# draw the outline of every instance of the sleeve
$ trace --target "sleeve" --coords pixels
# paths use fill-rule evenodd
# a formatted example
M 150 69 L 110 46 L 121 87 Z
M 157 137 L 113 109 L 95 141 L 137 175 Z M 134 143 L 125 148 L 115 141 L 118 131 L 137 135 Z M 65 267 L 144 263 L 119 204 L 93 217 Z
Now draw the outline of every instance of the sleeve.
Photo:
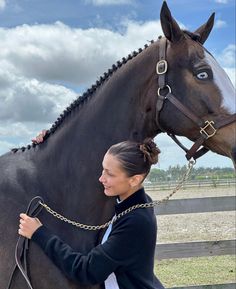
M 129 220 L 119 221 L 119 225 L 115 225 L 108 239 L 105 243 L 99 245 L 93 249 L 86 255 L 74 251 L 69 245 L 65 243 L 57 236 L 51 233 L 45 226 L 41 226 L 32 236 L 32 240 L 37 243 L 54 263 L 68 278 L 85 285 L 92 284 L 90 285 L 100 284 L 106 280 L 109 275 L 120 267 L 129 267 L 134 265 L 138 261 L 141 252 L 146 251 L 142 249 L 145 241 L 148 240 L 146 232 L 146 228 L 145 224 L 140 225 L 138 221 L 134 222 L 131 217 Z
M 70 246 L 61 240 L 58 236 L 53 234 L 47 227 L 42 226 L 33 234 L 32 239 L 36 244 L 40 246 L 45 253 L 62 272 L 70 279 L 76 282 L 86 285 L 91 285 L 100 284 L 105 281 L 110 274 L 115 271 L 117 265 L 108 257 L 102 249 L 100 245 L 91 250 L 87 255 L 81 253 L 73 250 Z

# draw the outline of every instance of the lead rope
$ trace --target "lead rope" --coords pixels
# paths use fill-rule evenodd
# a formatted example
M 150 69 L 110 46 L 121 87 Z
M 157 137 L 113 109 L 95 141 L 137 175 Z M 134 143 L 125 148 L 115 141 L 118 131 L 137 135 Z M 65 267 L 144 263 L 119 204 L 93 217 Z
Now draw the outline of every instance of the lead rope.
M 160 205 L 160 204 L 168 201 L 183 185 L 187 179 L 191 171 L 196 162 L 195 160 L 189 160 L 189 161 L 186 172 L 185 172 L 180 181 L 170 194 L 164 198 L 160 200 L 142 204 L 137 204 L 133 206 L 132 206 L 119 214 L 109 221 L 101 225 L 89 225 L 80 223 L 69 219 L 58 213 L 52 209 L 46 204 L 41 201 L 39 201 L 39 203 L 42 207 L 46 209 L 46 211 L 56 218 L 60 220 L 70 224 L 81 229 L 92 231 L 103 229 L 107 227 L 115 222 L 123 216 L 138 208 L 149 208 L 154 207 Z
M 157 206 L 169 200 L 183 185 L 187 179 L 192 170 L 192 169 L 196 162 L 195 160 L 189 160 L 189 162 L 185 173 L 180 181 L 171 193 L 166 197 L 161 200 L 142 204 L 139 204 L 132 206 L 121 213 L 114 217 L 110 221 L 98 226 L 82 224 L 78 222 L 70 220 L 53 210 L 48 206 L 44 203 L 43 199 L 39 196 L 36 197 L 31 200 L 26 211 L 26 213 L 35 218 L 43 207 L 52 215 L 56 218 L 79 228 L 86 230 L 93 231 L 103 229 L 107 227 L 115 222 L 123 216 L 138 208 L 149 208 Z M 26 252 L 28 248 L 28 239 L 19 236 L 16 247 L 15 252 L 15 259 L 16 263 L 15 267 L 14 267 L 7 286 L 7 289 L 10 289 L 13 279 L 13 277 L 17 267 L 18 267 L 27 284 L 29 289 L 33 289 L 30 279 L 28 275 L 27 268 Z M 36 205 L 32 208 L 32 203 L 38 199 Z M 23 261 L 24 265 L 21 264 L 21 258 L 23 257 Z M 40 204 L 42 208 L 39 207 Z
M 33 289 L 33 287 L 31 283 L 27 268 L 27 252 L 29 248 L 29 239 L 28 239 L 24 237 L 20 236 L 16 244 L 15 251 L 15 265 L 11 274 L 10 277 L 8 284 L 6 288 L 10 289 L 13 281 L 13 278 L 17 268 L 19 269 L 22 275 L 26 282 L 29 289 Z M 25 213 L 29 215 L 31 217 L 36 217 L 40 212 L 42 208 L 42 207 L 39 206 L 39 203 L 44 200 L 39 196 L 35 196 L 30 202 Z M 33 203 L 35 202 L 36 204 Z

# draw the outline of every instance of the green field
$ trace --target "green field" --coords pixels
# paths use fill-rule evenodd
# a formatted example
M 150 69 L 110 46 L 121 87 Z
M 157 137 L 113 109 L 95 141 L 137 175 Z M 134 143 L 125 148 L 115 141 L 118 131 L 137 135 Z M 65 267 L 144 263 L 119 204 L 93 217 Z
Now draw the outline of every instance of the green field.
M 176 259 L 171 259 L 167 260 L 157 261 L 155 267 L 155 274 L 163 284 L 166 287 L 194 285 L 217 284 L 234 283 L 236 279 L 236 258 L 232 256 L 216 256 L 214 257 L 200 257 L 196 258 Z

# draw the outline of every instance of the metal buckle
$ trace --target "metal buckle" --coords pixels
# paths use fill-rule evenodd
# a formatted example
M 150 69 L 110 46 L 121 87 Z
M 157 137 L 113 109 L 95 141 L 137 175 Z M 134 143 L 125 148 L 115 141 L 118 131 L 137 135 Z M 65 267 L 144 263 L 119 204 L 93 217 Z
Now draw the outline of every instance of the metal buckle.
M 165 74 L 167 72 L 168 64 L 166 60 L 159 60 L 161 61 L 157 62 L 156 69 L 156 71 L 158 75 Z
M 161 96 L 166 97 L 162 95 L 161 94 L 161 90 L 165 89 L 166 87 L 168 89 L 168 93 L 166 94 L 171 93 L 171 87 L 168 85 L 164 85 L 166 86 L 162 88 L 158 88 L 157 92 L 158 96 Z
M 200 132 L 201 134 L 205 134 L 207 138 L 207 139 L 215 135 L 217 130 L 215 129 L 213 125 L 214 123 L 214 121 L 210 121 L 206 120 L 205 123 L 206 125 L 203 127 L 201 127 Z M 210 133 L 209 133 L 205 130 L 208 128 L 209 128 L 213 131 Z

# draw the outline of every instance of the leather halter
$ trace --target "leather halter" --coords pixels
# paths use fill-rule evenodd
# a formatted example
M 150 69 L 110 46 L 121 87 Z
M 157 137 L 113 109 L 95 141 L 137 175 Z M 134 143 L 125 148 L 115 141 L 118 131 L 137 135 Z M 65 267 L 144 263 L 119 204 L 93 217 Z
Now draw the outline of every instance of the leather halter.
M 162 132 L 166 132 L 186 153 L 187 160 L 192 158 L 195 160 L 200 157 L 204 154 L 210 150 L 204 146 L 204 141 L 214 136 L 217 132 L 217 130 L 231 123 L 236 121 L 236 114 L 234 114 L 218 121 L 208 120 L 204 120 L 200 118 L 192 111 L 180 102 L 172 93 L 171 88 L 166 82 L 166 77 L 168 69 L 168 63 L 166 59 L 166 55 L 167 39 L 163 37 L 164 38 L 159 38 L 160 43 L 159 48 L 159 60 L 156 66 L 156 71 L 158 75 L 158 85 L 156 109 L 156 122 L 158 126 Z M 170 133 L 163 129 L 160 123 L 160 113 L 164 106 L 164 101 L 166 100 L 170 101 L 173 105 L 193 122 L 194 122 L 199 129 L 199 136 L 191 148 L 187 149 L 177 138 L 175 134 Z

